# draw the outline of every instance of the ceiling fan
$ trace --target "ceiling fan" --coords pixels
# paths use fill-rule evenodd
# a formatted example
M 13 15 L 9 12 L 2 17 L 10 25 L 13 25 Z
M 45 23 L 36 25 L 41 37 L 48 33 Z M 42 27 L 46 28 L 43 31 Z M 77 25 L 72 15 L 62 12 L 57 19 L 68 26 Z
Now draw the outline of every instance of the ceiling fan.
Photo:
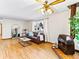
M 42 2 L 43 3 L 43 7 L 41 8 L 44 10 L 43 12 L 47 12 L 47 11 L 50 12 L 51 11 L 52 14 L 54 12 L 53 9 L 50 6 L 52 6 L 61 3 L 61 2 L 64 2 L 65 0 L 57 0 L 50 3 L 48 3 L 48 1 L 46 0 L 45 1 L 44 0 L 35 0 L 36 2 Z M 44 1 L 44 2 L 43 2 Z

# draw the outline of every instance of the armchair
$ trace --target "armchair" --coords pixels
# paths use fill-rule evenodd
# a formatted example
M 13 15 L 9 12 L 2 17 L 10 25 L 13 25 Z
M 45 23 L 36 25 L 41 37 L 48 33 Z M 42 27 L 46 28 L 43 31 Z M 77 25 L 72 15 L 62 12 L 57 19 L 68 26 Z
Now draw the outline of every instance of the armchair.
M 68 35 L 61 34 L 60 36 L 59 34 L 58 41 L 58 48 L 64 52 L 66 54 L 74 54 L 75 49 L 74 48 L 74 42 L 72 38 Z

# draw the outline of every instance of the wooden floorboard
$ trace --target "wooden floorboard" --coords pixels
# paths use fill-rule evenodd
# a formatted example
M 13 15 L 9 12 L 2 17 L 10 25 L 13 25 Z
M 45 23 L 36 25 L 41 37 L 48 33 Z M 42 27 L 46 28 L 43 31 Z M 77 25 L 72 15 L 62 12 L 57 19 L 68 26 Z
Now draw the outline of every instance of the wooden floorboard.
M 57 55 L 55 53 L 51 48 L 52 44 L 50 43 L 34 44 L 36 43 L 31 42 L 32 44 L 28 46 L 24 47 L 17 42 L 19 41 L 12 39 L 8 40 L 0 40 L 0 59 L 59 59 Z
M 54 50 L 51 48 L 53 44 L 48 42 L 49 43 L 35 44 L 36 43 L 30 42 L 32 44 L 25 47 L 23 47 L 21 44 L 18 43 L 18 41 L 16 39 L 9 39 L 9 40 L 0 40 L 0 59 L 59 59 L 60 56 L 61 59 L 79 59 L 79 53 L 76 52 L 74 55 L 65 55 L 60 49 L 54 49 Z M 55 50 L 55 51 L 54 51 Z
M 55 48 L 52 48 L 61 59 L 79 59 L 79 52 L 75 52 L 75 54 L 71 55 L 67 55 L 63 53 L 60 49 L 56 48 L 58 49 Z

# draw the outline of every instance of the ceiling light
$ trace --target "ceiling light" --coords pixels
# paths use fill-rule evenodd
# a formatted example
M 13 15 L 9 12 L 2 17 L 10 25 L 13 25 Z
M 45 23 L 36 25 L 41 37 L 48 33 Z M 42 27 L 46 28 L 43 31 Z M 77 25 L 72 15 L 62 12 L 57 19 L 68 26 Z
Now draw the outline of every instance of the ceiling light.
M 41 11 L 43 15 L 48 16 L 52 14 L 54 12 L 50 9 L 46 9 L 48 10 L 42 9 L 41 10 Z

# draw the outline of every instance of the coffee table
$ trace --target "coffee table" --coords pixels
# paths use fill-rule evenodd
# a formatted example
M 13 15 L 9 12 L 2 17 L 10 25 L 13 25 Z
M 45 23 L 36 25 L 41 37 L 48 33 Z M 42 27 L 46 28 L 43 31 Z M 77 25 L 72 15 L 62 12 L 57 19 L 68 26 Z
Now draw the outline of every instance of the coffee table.
M 23 38 L 17 38 L 18 42 L 23 46 L 25 47 L 26 46 L 31 45 L 31 44 L 30 40 L 32 40 L 26 37 L 21 37 Z

